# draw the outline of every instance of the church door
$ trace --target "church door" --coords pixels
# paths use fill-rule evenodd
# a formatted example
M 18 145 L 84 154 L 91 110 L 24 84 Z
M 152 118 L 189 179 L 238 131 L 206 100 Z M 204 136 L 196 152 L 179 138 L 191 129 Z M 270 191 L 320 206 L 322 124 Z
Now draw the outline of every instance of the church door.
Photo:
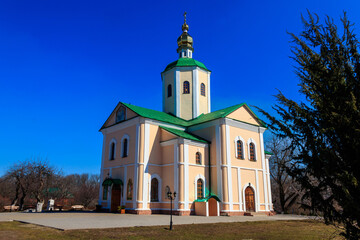
M 118 184 L 114 184 L 112 188 L 111 197 L 111 212 L 116 212 L 118 210 L 118 206 L 120 206 L 121 198 L 121 186 Z
M 246 207 L 246 211 L 250 212 L 254 212 L 255 210 L 255 203 L 254 192 L 252 188 L 251 187 L 247 187 L 245 190 L 245 197 Z

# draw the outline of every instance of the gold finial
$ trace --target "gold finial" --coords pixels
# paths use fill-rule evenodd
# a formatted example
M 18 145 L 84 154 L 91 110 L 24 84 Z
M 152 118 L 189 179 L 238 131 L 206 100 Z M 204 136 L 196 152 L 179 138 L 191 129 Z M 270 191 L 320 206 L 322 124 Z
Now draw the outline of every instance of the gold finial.
M 189 28 L 189 27 L 186 22 L 186 16 L 187 12 L 185 10 L 184 15 L 184 24 L 182 26 L 182 30 L 185 32 L 187 32 Z

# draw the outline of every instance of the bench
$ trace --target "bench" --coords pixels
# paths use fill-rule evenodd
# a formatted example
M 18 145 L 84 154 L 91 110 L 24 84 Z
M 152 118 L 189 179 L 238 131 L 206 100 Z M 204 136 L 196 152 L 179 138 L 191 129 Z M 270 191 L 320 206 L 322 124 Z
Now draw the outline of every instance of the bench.
M 19 206 L 10 205 L 8 206 L 4 206 L 4 210 L 7 211 L 11 211 L 9 212 L 13 211 L 17 211 L 19 208 Z

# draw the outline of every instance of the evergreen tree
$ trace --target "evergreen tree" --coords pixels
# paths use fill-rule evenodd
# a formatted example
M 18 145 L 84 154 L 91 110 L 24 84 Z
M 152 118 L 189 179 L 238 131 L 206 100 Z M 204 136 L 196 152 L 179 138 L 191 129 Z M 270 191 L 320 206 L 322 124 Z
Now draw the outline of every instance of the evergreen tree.
M 342 233 L 349 239 L 360 239 L 360 233 L 359 223 L 360 217 L 360 66 L 359 43 L 355 36 L 353 26 L 348 20 L 346 14 L 341 18 L 342 26 L 340 31 L 332 19 L 327 17 L 324 23 L 319 23 L 319 17 L 308 12 L 308 20 L 302 17 L 304 29 L 299 36 L 290 33 L 293 43 L 292 49 L 293 59 L 296 63 L 295 71 L 299 79 L 300 93 L 304 95 L 306 100 L 297 102 L 287 98 L 280 92 L 276 95 L 277 103 L 273 107 L 279 117 L 275 117 L 260 109 L 263 114 L 269 119 L 269 127 L 280 136 L 292 139 L 291 147 L 296 149 L 298 154 L 294 157 L 295 164 L 288 172 L 298 181 L 306 193 L 305 197 L 309 200 L 311 209 L 319 212 L 323 215 L 325 222 L 335 224 L 340 223 L 344 225 L 346 230 Z

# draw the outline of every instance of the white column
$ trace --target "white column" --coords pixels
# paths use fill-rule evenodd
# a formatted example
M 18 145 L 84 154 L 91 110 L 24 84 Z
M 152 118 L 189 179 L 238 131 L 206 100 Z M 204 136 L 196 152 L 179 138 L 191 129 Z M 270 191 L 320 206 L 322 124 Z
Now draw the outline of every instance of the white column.
M 175 111 L 174 111 L 176 116 L 179 117 L 180 117 L 180 93 L 181 89 L 180 82 L 180 72 L 178 68 L 175 69 L 174 82 L 175 89 L 174 92 L 175 94 L 174 99 Z
M 260 138 L 260 142 L 261 160 L 263 172 L 263 186 L 264 192 L 265 210 L 268 211 L 269 211 L 268 206 L 268 195 L 267 190 L 268 190 L 266 178 L 266 168 L 265 157 L 265 153 L 263 137 L 263 132 L 259 127 Z
M 256 168 L 255 172 L 256 182 L 256 210 L 259 211 L 260 211 L 260 204 L 259 200 L 260 202 L 259 194 L 260 190 L 259 192 L 259 184 L 258 175 L 258 171 Z
M 193 80 L 192 82 L 193 90 L 192 88 L 193 94 L 192 92 L 193 100 L 193 118 L 196 118 L 199 114 L 199 91 L 198 74 L 198 70 L 196 67 L 194 70 L 193 68 L 192 75 Z
M 184 143 L 184 180 L 184 199 L 185 205 L 184 210 L 189 210 L 189 173 L 189 157 L 188 144 L 186 144 Z
M 210 74 L 212 73 L 208 72 L 208 82 L 207 80 L 208 84 L 207 90 L 207 94 L 208 100 L 207 98 L 208 102 L 208 113 L 212 112 L 211 111 L 211 103 L 210 88 Z
M 139 163 L 139 159 L 140 137 L 139 138 L 140 130 L 140 124 L 137 124 L 136 127 L 136 132 L 135 151 L 135 155 L 134 174 L 134 178 L 133 197 L 133 207 L 134 209 L 137 207 L 136 202 L 137 198 L 138 180 L 138 173 Z
M 148 209 L 147 206 L 149 199 L 148 195 L 149 191 L 148 171 L 149 151 L 149 145 L 150 125 L 149 124 L 145 122 L 144 144 L 144 160 L 143 158 L 144 166 L 143 186 L 143 209 L 147 210 Z
M 242 197 L 242 193 L 241 180 L 240 168 L 237 168 L 238 180 L 238 190 L 239 206 L 240 206 L 239 209 L 241 211 L 243 211 Z
M 223 201 L 222 192 L 222 180 L 221 161 L 221 129 L 220 125 L 217 125 L 215 128 L 216 140 L 216 160 L 217 174 L 216 179 L 217 177 L 217 194 L 220 200 Z
M 174 145 L 174 190 L 173 188 L 172 192 L 176 191 L 175 192 L 179 193 L 178 184 L 179 177 L 178 176 L 178 166 L 179 158 L 178 160 L 179 154 L 179 146 L 177 141 Z M 174 201 L 174 208 L 177 209 L 178 209 L 178 205 L 179 201 L 177 197 Z
M 227 161 L 228 183 L 228 195 L 230 207 L 230 210 L 233 210 L 233 199 L 232 190 L 233 192 L 232 185 L 232 179 L 231 164 L 230 145 L 230 139 L 229 126 L 227 125 L 225 125 L 226 133 L 226 157 Z

